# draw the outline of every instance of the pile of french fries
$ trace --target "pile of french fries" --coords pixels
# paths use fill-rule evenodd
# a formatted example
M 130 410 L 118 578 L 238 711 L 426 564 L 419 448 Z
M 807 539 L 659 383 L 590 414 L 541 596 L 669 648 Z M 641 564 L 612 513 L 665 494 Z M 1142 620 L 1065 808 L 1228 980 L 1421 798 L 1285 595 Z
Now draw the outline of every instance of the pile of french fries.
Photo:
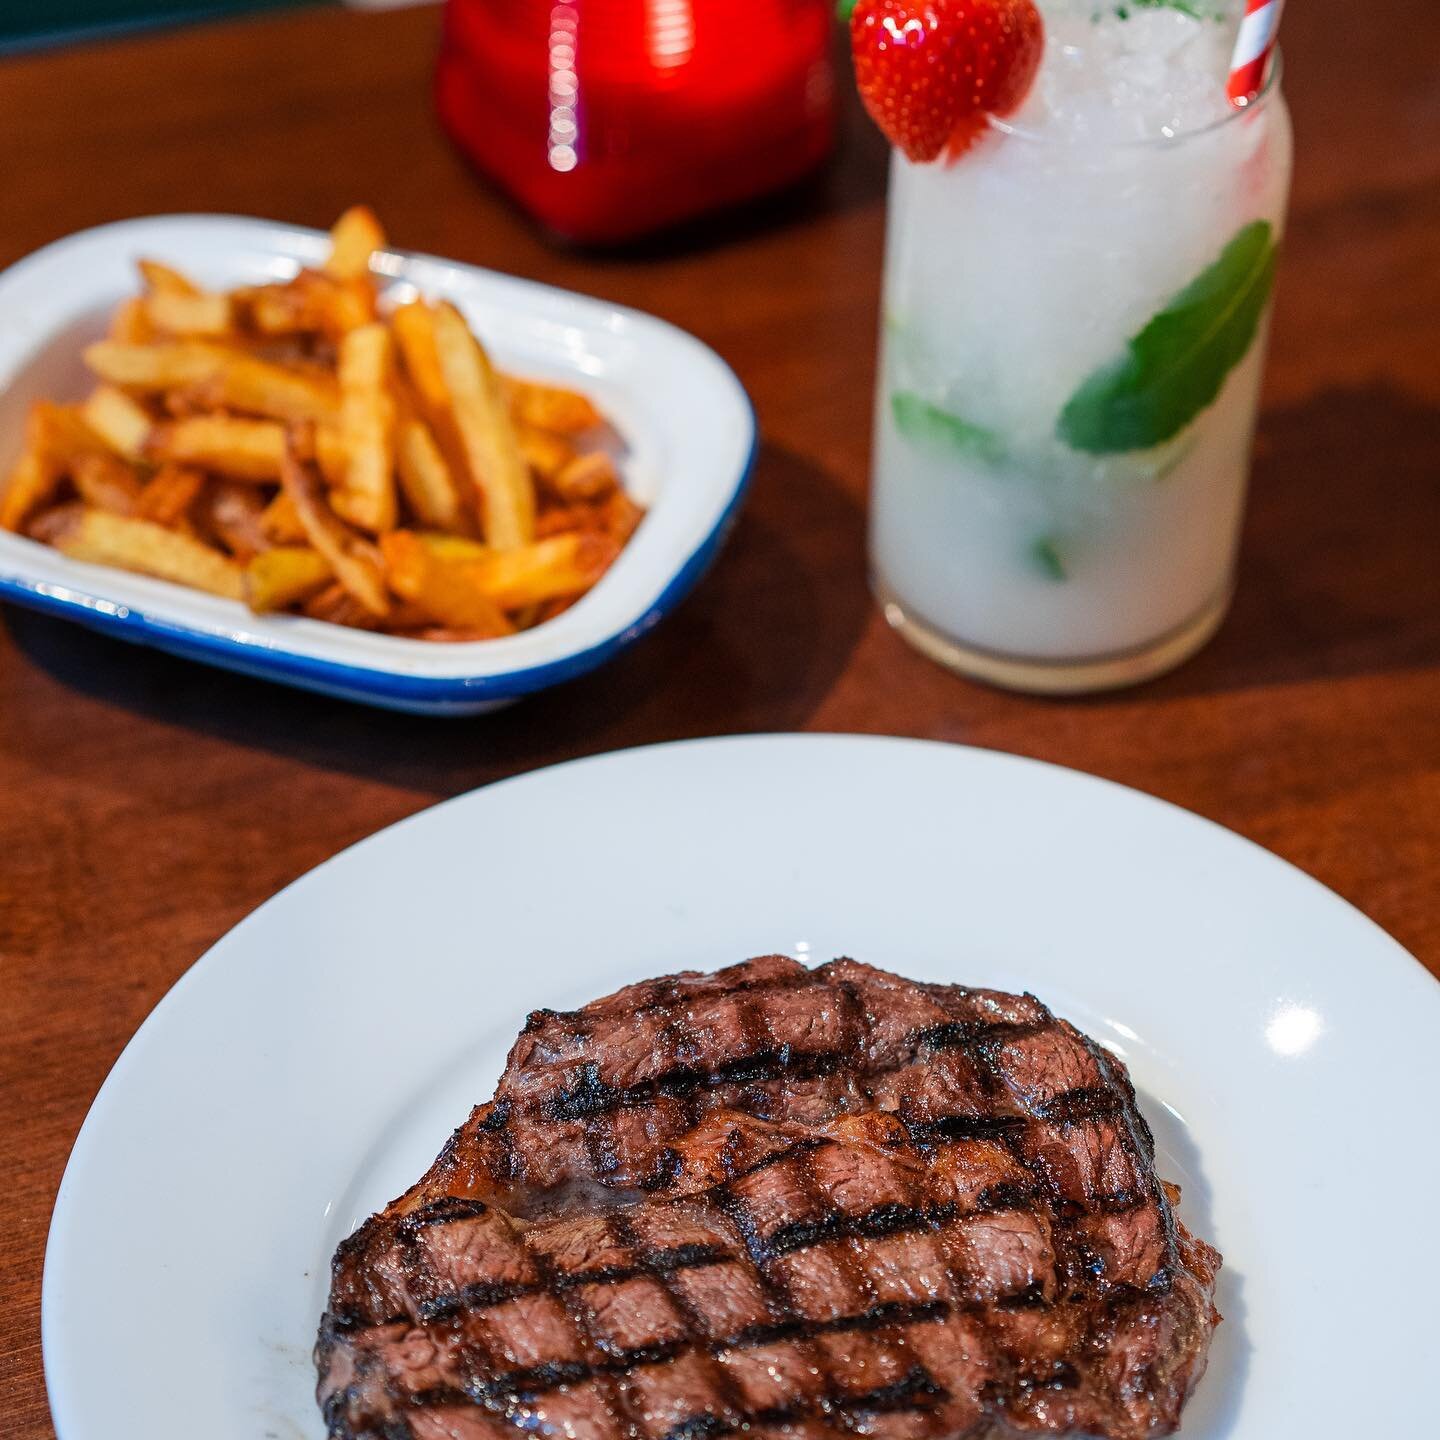
M 385 239 L 372 212 L 358 206 L 335 223 L 328 261 L 285 282 L 209 292 L 159 261 L 141 261 L 142 293 L 120 304 L 106 338 L 88 347 L 83 358 L 100 383 L 80 405 L 37 402 L 30 413 L 24 447 L 0 498 L 0 526 L 52 545 L 70 556 L 163 578 L 247 603 L 256 612 L 288 611 L 331 622 L 430 640 L 464 641 L 497 637 L 550 620 L 593 586 L 631 537 L 644 512 L 626 493 L 607 447 L 608 423 L 587 397 L 567 389 L 501 374 L 453 305 L 419 300 L 383 309 L 369 262 Z

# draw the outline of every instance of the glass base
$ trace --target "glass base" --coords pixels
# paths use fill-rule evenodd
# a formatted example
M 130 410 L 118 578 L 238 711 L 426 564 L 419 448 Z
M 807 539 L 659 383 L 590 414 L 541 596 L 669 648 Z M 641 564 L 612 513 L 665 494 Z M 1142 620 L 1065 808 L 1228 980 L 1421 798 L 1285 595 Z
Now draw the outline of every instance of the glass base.
M 1185 624 L 1140 647 L 1086 659 L 1038 659 L 1009 656 L 968 645 L 949 636 L 915 614 L 876 575 L 871 585 L 887 622 L 916 650 L 960 675 L 1005 689 L 1041 695 L 1072 695 L 1121 688 L 1142 683 L 1174 669 L 1198 651 L 1213 636 L 1227 613 L 1232 592 L 1228 584 L 1199 614 Z

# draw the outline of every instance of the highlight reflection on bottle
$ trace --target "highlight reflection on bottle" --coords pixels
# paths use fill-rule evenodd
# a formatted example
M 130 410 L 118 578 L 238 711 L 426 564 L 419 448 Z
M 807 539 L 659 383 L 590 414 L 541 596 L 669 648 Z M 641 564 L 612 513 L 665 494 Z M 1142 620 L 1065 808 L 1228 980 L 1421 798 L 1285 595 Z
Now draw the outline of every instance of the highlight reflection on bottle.
M 786 186 L 820 165 L 832 146 L 835 116 L 831 48 L 835 12 L 828 0 L 626 0 L 446 0 L 435 86 L 436 103 L 445 128 L 465 154 L 548 230 L 585 244 L 623 242 Z

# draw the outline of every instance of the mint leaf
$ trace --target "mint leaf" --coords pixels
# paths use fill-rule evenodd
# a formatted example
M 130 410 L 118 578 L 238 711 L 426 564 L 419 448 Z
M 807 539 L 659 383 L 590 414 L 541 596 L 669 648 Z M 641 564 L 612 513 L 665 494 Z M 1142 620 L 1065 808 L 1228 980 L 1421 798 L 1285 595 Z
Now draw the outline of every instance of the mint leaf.
M 836 7 L 836 15 L 841 23 L 848 25 L 853 11 L 858 3 L 858 0 L 837 0 Z
M 1196 0 L 1126 0 L 1126 3 L 1114 5 L 1113 14 L 1122 21 L 1130 18 L 1132 10 L 1168 8 L 1179 12 L 1193 19 L 1219 21 L 1225 18 L 1223 8 L 1212 2 L 1208 6 Z M 1099 22 L 1103 17 L 1103 11 L 1097 11 L 1092 17 L 1092 21 Z
M 1068 574 L 1063 558 L 1055 540 L 1050 537 L 1039 537 L 1030 546 L 1030 556 L 1040 572 L 1053 581 L 1062 582 L 1068 579 Z
M 1227 374 L 1242 359 L 1253 340 L 1273 284 L 1276 254 L 1271 224 L 1257 220 L 1243 227 L 1225 247 L 1219 258 L 1165 305 L 1127 345 L 1124 353 L 1091 374 L 1072 395 L 1062 411 L 1057 428 L 1060 438 L 1076 450 L 1099 454 L 1151 448 L 1175 435 L 1216 398 Z
M 1150 8 L 1168 8 L 1173 9 L 1195 19 L 1207 19 L 1207 12 L 1189 0 L 1128 0 L 1129 4 L 1139 9 Z M 1120 18 L 1129 18 L 1122 14 Z
M 993 463 L 1003 458 L 1004 447 L 997 435 L 931 403 L 913 391 L 895 391 L 891 397 L 892 412 L 898 432 L 913 443 L 939 449 L 945 449 Z

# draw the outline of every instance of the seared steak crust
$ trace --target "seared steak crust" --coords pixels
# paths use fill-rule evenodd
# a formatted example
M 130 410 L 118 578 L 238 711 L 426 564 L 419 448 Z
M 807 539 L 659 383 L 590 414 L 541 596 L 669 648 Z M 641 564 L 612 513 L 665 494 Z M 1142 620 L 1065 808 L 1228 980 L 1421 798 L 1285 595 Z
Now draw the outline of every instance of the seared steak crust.
M 515 1430 L 579 1440 L 705 1440 L 738 1432 L 806 1440 L 847 1432 L 904 1440 L 1082 1434 L 1130 1440 L 1173 1433 L 1219 1318 L 1211 1299 L 1219 1255 L 1178 1225 L 1124 1066 L 1029 996 L 912 982 L 845 959 L 811 970 L 783 957 L 766 957 L 708 975 L 689 973 L 634 985 L 574 1012 L 536 1011 L 514 1047 L 494 1101 L 475 1110 L 422 1181 L 340 1246 L 317 1351 L 319 1398 L 331 1436 L 389 1440 L 512 1440 Z

